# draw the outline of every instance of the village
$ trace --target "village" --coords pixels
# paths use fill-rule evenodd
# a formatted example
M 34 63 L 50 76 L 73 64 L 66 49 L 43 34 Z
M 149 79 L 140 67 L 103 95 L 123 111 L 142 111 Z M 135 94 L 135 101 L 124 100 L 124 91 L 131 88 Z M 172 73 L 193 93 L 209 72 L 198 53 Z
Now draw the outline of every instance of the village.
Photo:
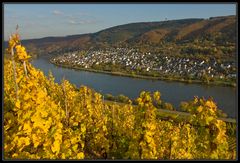
M 60 64 L 64 64 L 86 68 L 93 68 L 94 65 L 104 65 L 108 64 L 113 65 L 120 65 L 128 69 L 135 70 L 139 70 L 147 72 L 156 72 L 160 74 L 168 74 L 182 76 L 189 76 L 197 78 L 201 78 L 203 75 L 207 75 L 209 77 L 213 78 L 228 79 L 226 78 L 235 79 L 236 77 L 236 66 L 234 62 L 227 62 L 219 63 L 214 59 L 207 61 L 199 59 L 184 58 L 164 56 L 163 54 L 152 54 L 149 52 L 144 53 L 140 53 L 138 49 L 120 48 L 109 48 L 104 50 L 94 50 L 88 52 L 84 55 L 77 52 L 65 53 L 59 56 L 52 59 L 53 62 Z

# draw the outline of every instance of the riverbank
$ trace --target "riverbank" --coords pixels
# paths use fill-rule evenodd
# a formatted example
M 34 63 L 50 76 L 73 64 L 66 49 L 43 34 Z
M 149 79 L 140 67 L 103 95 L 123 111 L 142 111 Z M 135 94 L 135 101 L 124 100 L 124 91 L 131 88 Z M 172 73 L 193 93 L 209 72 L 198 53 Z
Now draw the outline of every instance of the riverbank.
M 188 121 L 190 120 L 190 116 L 191 114 L 187 112 L 185 112 L 173 110 L 159 109 L 158 107 L 157 112 L 158 110 L 157 114 L 159 117 L 172 118 L 176 119 L 176 117 L 178 121 Z M 127 104 L 119 102 L 112 101 L 108 100 L 104 100 L 104 103 L 108 105 L 118 105 L 120 106 L 127 105 Z M 217 119 L 222 120 L 225 122 L 232 123 L 236 123 L 236 119 L 232 118 L 220 118 L 220 117 Z M 132 104 L 133 107 L 135 107 L 137 106 Z
M 236 87 L 236 84 L 234 83 L 229 82 L 217 81 L 211 82 L 211 81 L 207 83 L 200 80 L 189 80 L 173 78 L 162 77 L 146 76 L 136 74 L 132 74 L 120 72 L 113 72 L 101 70 L 99 70 L 88 68 L 83 68 L 75 66 L 73 66 L 65 64 L 59 64 L 50 60 L 51 63 L 57 66 L 63 67 L 67 68 L 80 70 L 93 72 L 97 73 L 101 73 L 118 76 L 124 76 L 128 77 L 144 79 L 153 80 L 162 80 L 171 82 L 179 82 L 195 84 L 212 85 L 226 86 L 231 87 Z
M 76 85 L 77 88 L 83 85 L 88 86 L 99 92 L 104 95 L 111 94 L 115 96 L 123 95 L 129 97 L 130 99 L 134 99 L 138 97 L 140 92 L 144 90 L 152 92 L 156 91 L 160 91 L 162 95 L 162 100 L 172 104 L 174 108 L 178 108 L 180 103 L 184 101 L 192 100 L 194 96 L 209 98 L 212 97 L 217 104 L 218 108 L 219 108 L 230 117 L 237 118 L 237 105 L 236 88 L 232 87 L 215 86 L 211 86 L 200 84 L 185 84 L 181 82 L 167 82 L 159 80 L 151 80 L 143 79 L 139 80 L 135 78 L 125 77 L 110 75 L 106 75 L 103 73 L 97 73 L 93 72 L 83 71 L 67 68 L 62 68 L 55 65 L 49 62 L 49 58 L 45 57 L 41 57 L 31 62 L 35 67 L 42 70 L 46 76 L 51 71 L 54 76 L 56 82 L 61 83 L 63 76 L 67 79 L 72 83 Z M 107 96 L 103 97 L 107 99 Z

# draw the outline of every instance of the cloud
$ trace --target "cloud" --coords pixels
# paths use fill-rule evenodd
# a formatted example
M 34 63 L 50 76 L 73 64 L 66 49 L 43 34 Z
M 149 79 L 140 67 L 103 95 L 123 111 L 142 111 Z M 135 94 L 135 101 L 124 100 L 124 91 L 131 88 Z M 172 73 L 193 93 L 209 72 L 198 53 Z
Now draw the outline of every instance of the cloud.
M 73 25 L 77 25 L 82 24 L 80 25 L 89 24 L 93 24 L 97 22 L 94 20 L 78 20 L 80 21 L 73 20 L 69 20 L 68 23 Z
M 69 20 L 68 23 L 74 25 L 84 24 L 88 24 L 88 22 L 83 20 L 77 21 L 73 20 Z
M 53 12 L 52 10 L 52 14 L 57 15 L 63 15 L 64 13 L 58 10 L 54 10 Z
M 77 13 L 76 14 L 76 15 L 81 16 L 92 16 L 88 13 L 84 12 L 79 12 Z
M 75 19 L 79 17 L 84 17 L 91 16 L 89 14 L 81 12 L 77 12 L 79 13 L 69 14 L 64 14 L 64 15 L 66 18 Z
M 93 24 L 97 22 L 95 17 L 92 16 L 88 13 L 83 12 L 71 13 L 65 13 L 59 10 L 54 10 L 53 9 L 52 14 L 60 16 L 62 16 L 63 20 L 64 18 L 65 20 L 68 24 L 74 25 L 78 25 Z
M 69 20 L 68 23 L 73 24 L 79 24 L 77 22 L 73 20 Z
M 67 14 L 65 15 L 67 18 L 74 19 L 76 19 L 74 18 L 76 17 L 71 14 Z

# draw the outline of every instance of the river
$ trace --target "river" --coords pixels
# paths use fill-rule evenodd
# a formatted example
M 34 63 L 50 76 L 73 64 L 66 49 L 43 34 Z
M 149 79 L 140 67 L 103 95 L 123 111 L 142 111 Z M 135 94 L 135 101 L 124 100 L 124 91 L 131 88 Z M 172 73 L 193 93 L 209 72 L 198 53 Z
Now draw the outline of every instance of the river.
M 66 68 L 58 67 L 50 63 L 48 58 L 41 57 L 34 60 L 30 62 L 37 68 L 43 71 L 45 75 L 48 75 L 50 69 L 53 74 L 55 78 L 55 82 L 60 83 L 63 77 L 78 87 L 81 85 L 84 85 L 90 87 L 99 92 L 105 94 L 109 93 L 115 96 L 121 94 L 122 94 L 131 98 L 135 98 L 139 96 L 140 92 L 144 90 L 153 92 L 157 90 L 161 92 L 161 98 L 163 101 L 171 103 L 176 108 L 178 108 L 181 101 L 187 101 L 192 100 L 194 96 L 203 97 L 207 98 L 212 97 L 217 104 L 218 108 L 222 109 L 226 114 L 227 112 L 228 117 L 235 118 L 237 117 L 237 88 L 221 86 L 212 86 L 197 84 L 187 84 L 180 82 L 172 82 L 156 80 L 152 80 L 132 78 L 128 77 L 116 76 L 106 74 L 90 72 L 86 71 L 70 69 Z

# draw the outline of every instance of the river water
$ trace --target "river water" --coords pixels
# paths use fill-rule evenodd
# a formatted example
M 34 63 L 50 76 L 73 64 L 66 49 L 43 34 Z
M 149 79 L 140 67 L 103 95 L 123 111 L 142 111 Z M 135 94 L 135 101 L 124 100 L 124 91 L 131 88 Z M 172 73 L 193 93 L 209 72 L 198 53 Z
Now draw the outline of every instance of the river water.
M 50 69 L 53 74 L 56 82 L 60 83 L 63 77 L 78 87 L 81 85 L 84 85 L 90 87 L 99 92 L 105 94 L 109 93 L 115 96 L 121 94 L 133 99 L 139 96 L 140 92 L 144 90 L 153 92 L 157 90 L 161 92 L 161 98 L 163 101 L 171 103 L 174 107 L 178 108 L 181 101 L 187 101 L 192 100 L 194 96 L 203 97 L 207 98 L 212 97 L 217 104 L 218 108 L 222 109 L 229 117 L 233 118 L 237 118 L 237 88 L 228 87 L 222 86 L 210 86 L 198 84 L 187 84 L 180 82 L 173 82 L 154 80 L 141 79 L 126 77 L 109 75 L 107 74 L 97 73 L 79 70 L 70 69 L 66 68 L 58 67 L 50 63 L 48 58 L 40 57 L 30 62 L 35 66 L 35 67 L 43 71 L 45 75 L 48 75 Z

